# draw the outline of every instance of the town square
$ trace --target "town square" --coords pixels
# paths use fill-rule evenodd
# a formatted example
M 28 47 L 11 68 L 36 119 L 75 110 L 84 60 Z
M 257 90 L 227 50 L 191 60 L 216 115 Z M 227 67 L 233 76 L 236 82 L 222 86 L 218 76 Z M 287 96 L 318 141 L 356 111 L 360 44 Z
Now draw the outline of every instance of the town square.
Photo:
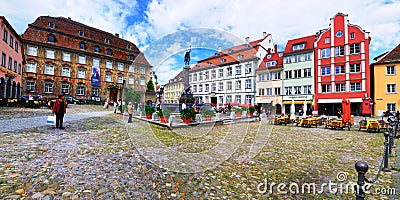
M 0 15 L 0 48 L 2 54 L 0 72 L 0 199 L 296 199 L 400 199 L 400 149 L 399 145 L 400 97 L 396 90 L 400 80 L 397 69 L 400 64 L 400 31 L 398 10 L 400 5 L 399 1 L 327 1 L 325 6 L 319 1 L 309 0 L 307 6 L 289 1 L 212 2 L 135 1 L 68 0 L 54 6 L 45 1 L 20 3 L 1 2 L 5 9 Z M 24 16 L 14 14 L 18 10 L 22 13 L 29 10 Z M 296 15 L 300 8 L 307 13 Z

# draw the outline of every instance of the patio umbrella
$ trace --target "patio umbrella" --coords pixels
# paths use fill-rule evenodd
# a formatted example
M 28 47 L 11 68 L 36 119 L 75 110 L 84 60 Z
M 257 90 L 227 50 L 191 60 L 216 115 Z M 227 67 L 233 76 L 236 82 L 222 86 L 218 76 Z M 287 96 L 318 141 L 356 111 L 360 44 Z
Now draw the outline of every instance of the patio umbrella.
M 344 122 L 348 122 L 348 121 L 350 118 L 350 108 L 349 110 L 350 106 L 350 100 L 348 100 L 345 98 L 343 98 L 342 103 L 342 121 Z
M 305 99 L 303 106 L 303 116 L 301 117 L 306 118 L 307 105 L 307 101 Z
M 292 102 L 290 112 L 290 119 L 295 120 L 296 119 L 295 114 L 295 107 L 294 100 L 292 100 Z

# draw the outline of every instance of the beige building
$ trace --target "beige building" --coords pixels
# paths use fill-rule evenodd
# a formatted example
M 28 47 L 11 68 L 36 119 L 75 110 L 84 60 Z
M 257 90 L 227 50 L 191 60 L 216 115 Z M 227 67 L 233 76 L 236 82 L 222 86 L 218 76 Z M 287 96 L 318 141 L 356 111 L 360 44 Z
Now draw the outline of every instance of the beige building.
M 179 103 L 179 99 L 184 89 L 184 84 L 183 69 L 179 74 L 172 79 L 170 79 L 168 83 L 164 85 L 164 102 L 167 103 Z

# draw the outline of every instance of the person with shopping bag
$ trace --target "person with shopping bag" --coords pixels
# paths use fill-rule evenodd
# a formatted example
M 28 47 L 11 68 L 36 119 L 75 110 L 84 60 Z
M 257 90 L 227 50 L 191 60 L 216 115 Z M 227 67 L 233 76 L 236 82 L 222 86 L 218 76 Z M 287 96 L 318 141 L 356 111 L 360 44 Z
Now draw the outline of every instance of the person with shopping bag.
M 64 115 L 66 112 L 66 103 L 65 103 L 63 95 L 59 95 L 57 100 L 55 101 L 53 106 L 52 113 L 56 115 L 56 128 L 64 129 L 63 125 L 63 121 Z

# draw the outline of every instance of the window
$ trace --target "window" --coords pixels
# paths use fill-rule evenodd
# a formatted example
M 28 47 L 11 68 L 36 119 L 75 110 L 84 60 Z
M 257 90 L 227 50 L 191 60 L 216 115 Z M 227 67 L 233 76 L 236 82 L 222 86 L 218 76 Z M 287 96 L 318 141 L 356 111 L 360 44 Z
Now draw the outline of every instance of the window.
M 324 48 L 326 49 L 322 49 L 321 52 L 321 57 L 324 58 L 330 58 L 330 48 Z
M 122 63 L 118 63 L 118 70 L 120 71 L 124 71 L 124 64 Z
M 84 42 L 80 42 L 79 45 L 79 46 L 81 50 L 85 50 L 86 48 L 86 46 Z
M 237 65 L 236 68 L 236 75 L 241 75 L 241 65 Z
M 18 67 L 18 74 L 21 74 L 21 64 L 19 64 Z
M 331 85 L 329 84 L 323 84 L 322 87 L 322 91 L 323 93 L 327 93 L 331 92 Z
M 331 74 L 330 71 L 331 67 L 322 67 L 321 70 L 321 74 L 322 76 L 326 75 L 330 75 Z
M 227 95 L 226 98 L 226 102 L 229 103 L 227 102 L 232 102 L 232 96 L 231 95 Z
M 359 63 L 357 64 L 350 64 L 350 73 L 353 73 L 360 72 L 360 64 Z
M 245 88 L 247 89 L 251 89 L 252 87 L 251 79 L 246 79 L 245 82 Z
M 350 91 L 353 91 L 351 92 L 356 91 L 361 91 L 361 83 L 360 82 L 356 82 L 354 83 L 350 83 Z
M 292 87 L 285 87 L 285 95 L 292 95 Z
M 84 31 L 80 30 L 79 29 L 78 34 L 79 36 L 83 37 L 84 35 Z
M 243 55 L 241 54 L 238 55 L 238 60 L 241 60 L 243 57 Z
M 15 43 L 15 51 L 18 52 L 19 50 L 19 45 L 17 41 Z
M 265 95 L 264 91 L 266 90 L 263 89 L 259 89 L 259 96 L 264 96 Z
M 112 51 L 109 47 L 106 51 L 106 53 L 108 56 L 112 56 Z
M 291 63 L 291 57 L 286 57 L 285 60 L 286 65 L 287 64 Z
M 54 59 L 54 50 L 46 50 L 46 58 L 50 59 Z
M 302 44 L 296 44 L 292 46 L 292 49 L 293 51 L 298 50 L 304 49 L 305 45 L 305 43 L 300 43 Z
M 335 66 L 335 74 L 344 74 L 345 72 L 345 67 L 343 66 Z
M 117 83 L 123 83 L 123 77 L 122 76 L 118 76 L 117 79 Z
M 325 44 L 326 44 L 330 43 L 330 39 L 331 38 L 327 37 L 325 39 Z
M 281 78 L 281 73 L 279 72 L 274 72 L 274 80 L 280 80 Z
M 109 44 L 110 42 L 111 41 L 107 38 L 105 38 L 105 43 Z
M 219 89 L 217 90 L 222 91 L 223 91 L 223 86 L 224 86 L 223 82 L 219 82 Z
M 259 74 L 259 81 L 264 81 L 264 74 Z
M 85 93 L 85 87 L 82 85 L 78 85 L 77 88 L 77 95 L 84 95 Z
M 127 44 L 127 49 L 130 50 L 131 50 L 131 45 L 129 44 Z
M 189 82 L 192 82 L 192 74 L 189 74 Z
M 63 61 L 71 62 L 69 61 L 71 61 L 70 58 L 70 53 L 67 53 L 63 52 Z
M 292 71 L 285 71 L 285 79 L 291 79 L 292 77 Z
M 227 76 L 232 76 L 232 67 L 227 67 Z
M 86 57 L 84 56 L 79 55 L 78 58 L 78 63 L 81 64 L 86 64 Z
M 197 85 L 194 85 L 193 88 L 193 92 L 197 92 Z
M 78 69 L 77 78 L 84 79 L 85 79 L 86 73 L 86 71 L 82 69 Z
M 198 73 L 199 81 L 202 81 L 203 79 L 203 75 L 200 71 L 200 73 Z
M 294 72 L 294 78 L 301 78 L 302 76 L 301 75 L 301 71 L 303 70 L 299 69 L 297 70 L 292 71 Z
M 47 41 L 53 43 L 55 43 L 55 36 L 53 34 L 49 34 L 47 37 Z
M 270 55 L 267 55 L 267 59 L 271 59 L 272 55 L 268 54 Z
M 250 64 L 246 64 L 245 67 L 245 73 L 248 74 L 252 72 L 252 65 Z
M 294 56 L 295 60 L 294 62 L 296 63 L 297 62 L 301 62 L 302 60 L 301 59 L 301 55 L 296 55 Z
M 61 87 L 61 92 L 64 94 L 69 94 L 69 84 L 62 84 Z
M 9 56 L 8 69 L 11 70 L 12 68 L 12 57 Z
M 311 77 L 311 68 L 307 68 L 305 69 L 304 70 L 304 77 Z
M 199 93 L 200 92 L 203 92 L 203 85 L 201 83 L 198 88 Z
M 218 99 L 219 99 L 218 102 L 222 104 L 223 102 L 223 96 L 219 96 Z
M 134 85 L 134 78 L 133 77 L 129 77 L 128 80 L 128 84 L 132 85 L 133 83 Z
M 304 61 L 310 61 L 311 59 L 311 53 L 308 53 L 304 54 Z
M 387 84 L 387 89 L 386 93 L 393 94 L 397 93 L 396 92 L 396 84 Z
M 146 84 L 146 80 L 143 78 L 141 78 L 140 84 L 141 86 L 145 86 Z
M 209 84 L 205 84 L 205 92 L 209 92 L 210 89 L 210 85 Z
M 312 94 L 312 86 L 310 85 L 307 85 L 303 86 L 303 94 Z
M 216 70 L 212 70 L 211 73 L 211 78 L 214 79 L 216 78 Z
M 34 92 L 35 90 L 35 83 L 33 82 L 26 82 L 26 91 L 30 92 Z
M 350 39 L 355 39 L 355 33 L 353 32 L 351 33 L 350 34 Z
M 98 97 L 99 95 L 99 88 L 92 88 L 92 96 Z
M 271 73 L 267 73 L 266 75 L 265 73 L 266 80 L 272 80 L 273 76 L 273 74 Z
M 144 67 L 140 67 L 140 74 L 144 75 L 145 73 L 146 75 L 146 68 Z
M 44 88 L 45 91 L 43 92 L 48 93 L 53 93 L 53 84 L 51 83 L 45 83 Z
M 5 29 L 4 28 L 3 41 L 5 41 L 7 44 L 8 40 L 8 31 Z
M 129 55 L 129 60 L 133 61 L 134 59 L 134 55 L 132 54 Z
M 105 75 L 105 82 L 111 82 L 112 80 L 112 75 L 108 73 L 106 74 Z
M 197 81 L 197 73 L 194 73 L 193 76 L 193 80 L 194 82 Z
M 396 70 L 395 66 L 387 66 L 386 69 L 386 75 L 395 75 L 396 74 Z
M 14 40 L 13 36 L 10 35 L 10 41 L 9 45 L 12 49 L 14 44 Z
M 17 62 L 18 61 L 14 60 L 14 72 L 17 72 Z
M 62 71 L 61 75 L 63 76 L 70 77 L 70 68 L 68 67 L 62 67 Z
M 396 111 L 396 103 L 387 103 L 387 110 L 395 112 L 393 111 Z
M 228 81 L 227 84 L 227 90 L 232 90 L 232 81 Z
M 235 95 L 235 101 L 237 104 L 241 104 L 241 95 Z
M 208 80 L 209 78 L 209 71 L 207 71 L 203 74 L 205 75 L 205 80 Z
M 239 80 L 237 80 L 235 86 L 236 91 L 237 90 L 241 90 L 241 81 Z
M 46 64 L 45 67 L 44 74 L 53 75 L 54 75 L 54 67 L 55 66 Z
M 108 69 L 112 69 L 113 68 L 112 65 L 112 61 L 106 61 L 106 68 Z
M 281 88 L 274 88 L 275 95 L 277 96 L 281 95 Z
M 37 49 L 38 51 L 37 47 L 29 46 L 28 45 L 28 50 L 27 54 L 31 56 L 37 56 Z
M 356 44 L 350 44 L 350 54 L 356 54 L 360 53 L 360 44 L 358 43 L 354 43 Z
M 344 52 L 345 52 L 344 50 L 344 46 L 339 46 L 335 47 L 335 55 L 336 57 L 340 56 L 344 56 Z
M 135 69 L 133 65 L 130 65 L 128 71 L 128 72 L 133 73 L 134 73 L 134 69 Z
M 2 54 L 1 66 L 5 67 L 6 65 L 6 55 L 7 54 L 3 53 Z
M 51 22 L 49 22 L 48 26 L 50 27 L 48 28 L 54 29 L 55 28 L 55 24 Z
M 223 63 L 227 60 L 225 58 L 221 58 L 220 61 L 220 63 Z
M 266 91 L 266 96 L 272 96 L 272 88 L 267 88 Z
M 279 53 L 278 56 L 281 57 L 283 56 L 283 53 Z
M 219 78 L 223 77 L 223 69 L 219 69 Z
M 294 86 L 293 89 L 294 94 L 301 94 L 301 86 Z
M 246 95 L 245 98 L 246 102 L 244 103 L 248 104 L 252 104 L 252 95 Z
M 36 63 L 27 63 L 26 66 L 26 70 L 27 72 L 36 73 Z
M 345 84 L 336 84 L 335 87 L 335 92 L 345 92 Z
M 100 50 L 99 46 L 94 46 L 94 51 L 95 53 L 99 53 L 100 51 Z

